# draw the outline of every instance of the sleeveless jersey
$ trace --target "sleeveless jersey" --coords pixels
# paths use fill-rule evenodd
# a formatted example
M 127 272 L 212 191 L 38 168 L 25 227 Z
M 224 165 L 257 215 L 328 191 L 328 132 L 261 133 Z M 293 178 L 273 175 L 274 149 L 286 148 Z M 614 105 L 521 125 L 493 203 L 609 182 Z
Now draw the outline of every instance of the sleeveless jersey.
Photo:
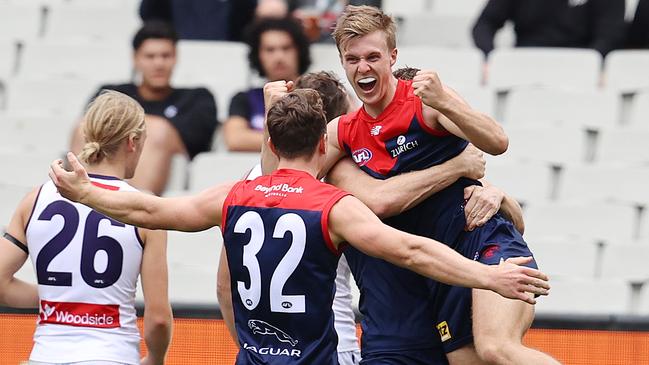
M 338 124 L 338 143 L 361 169 L 375 178 L 384 179 L 409 171 L 421 170 L 447 161 L 463 151 L 469 143 L 447 132 L 434 130 L 424 123 L 421 100 L 413 93 L 412 82 L 399 80 L 394 98 L 382 113 L 376 118 L 371 117 L 362 107 L 357 111 L 340 117 Z M 345 254 L 353 274 L 361 290 L 359 309 L 365 316 L 363 322 L 363 356 L 407 349 L 431 348 L 440 344 L 436 329 L 427 278 L 379 259 L 370 257 L 349 246 Z M 464 228 L 463 197 L 464 187 L 478 183 L 472 180 L 460 179 L 455 183 L 411 209 L 397 216 L 386 219 L 385 223 L 403 231 L 435 239 L 453 246 Z
M 39 316 L 30 360 L 51 363 L 67 363 L 96 360 L 111 361 L 128 364 L 139 364 L 140 358 L 139 348 L 140 340 L 134 303 L 142 256 L 142 243 L 135 227 L 115 221 L 81 204 L 71 202 L 60 195 L 52 182 L 47 182 L 41 188 L 26 228 L 26 236 L 29 253 L 37 277 L 40 302 Z M 96 175 L 90 175 L 93 184 L 111 190 L 136 191 L 130 185 L 116 178 Z
M 335 319 L 334 326 L 338 339 L 337 352 L 343 352 L 359 350 L 358 339 L 357 340 L 355 315 L 353 309 L 353 296 L 351 290 L 351 272 L 348 263 L 343 255 L 339 261 L 337 269 L 335 282 L 336 286 L 335 295 L 332 307 Z M 257 164 L 251 170 L 245 180 L 253 180 L 263 175 L 262 172 L 261 164 Z
M 328 234 L 328 217 L 331 207 L 348 193 L 317 180 L 306 172 L 287 169 L 281 169 L 268 176 L 263 176 L 251 181 L 243 181 L 234 186 L 224 203 L 222 229 L 231 277 L 232 297 L 236 328 L 241 346 L 236 364 L 337 364 L 336 337 L 332 307 L 339 253 L 334 247 Z

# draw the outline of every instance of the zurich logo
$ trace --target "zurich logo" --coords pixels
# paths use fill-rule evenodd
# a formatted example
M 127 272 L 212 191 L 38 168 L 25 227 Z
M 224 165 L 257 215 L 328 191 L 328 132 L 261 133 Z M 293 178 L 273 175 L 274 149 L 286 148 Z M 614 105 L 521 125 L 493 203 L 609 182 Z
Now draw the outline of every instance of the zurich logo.
M 399 146 L 403 145 L 406 141 L 406 137 L 402 135 L 400 135 L 397 139 L 397 143 Z
M 362 149 L 357 150 L 352 153 L 352 157 L 355 163 L 359 166 L 363 166 L 367 164 L 371 159 L 373 155 L 372 154 L 370 150 L 366 148 L 362 148 Z

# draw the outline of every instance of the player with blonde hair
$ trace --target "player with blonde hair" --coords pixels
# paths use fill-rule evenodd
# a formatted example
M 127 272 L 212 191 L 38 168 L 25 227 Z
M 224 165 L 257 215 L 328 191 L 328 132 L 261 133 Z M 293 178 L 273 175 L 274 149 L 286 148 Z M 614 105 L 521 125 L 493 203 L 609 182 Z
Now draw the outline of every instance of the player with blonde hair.
M 16 307 L 39 307 L 39 317 L 29 364 L 52 364 L 106 365 L 113 364 L 163 364 L 171 334 L 171 313 L 167 291 L 166 232 L 145 229 L 123 224 L 81 204 L 75 203 L 61 196 L 53 182 L 49 181 L 28 194 L 19 205 L 0 243 L 0 305 Z M 83 132 L 86 142 L 79 157 L 87 165 L 91 184 L 102 189 L 118 191 L 137 191 L 122 180 L 133 177 L 146 137 L 144 111 L 138 103 L 126 95 L 113 91 L 106 91 L 97 97 L 87 108 Z M 140 338 L 134 304 L 138 278 L 140 274 L 145 298 L 144 335 L 149 355 L 140 360 Z M 30 256 L 39 285 L 29 284 L 15 278 L 14 274 Z

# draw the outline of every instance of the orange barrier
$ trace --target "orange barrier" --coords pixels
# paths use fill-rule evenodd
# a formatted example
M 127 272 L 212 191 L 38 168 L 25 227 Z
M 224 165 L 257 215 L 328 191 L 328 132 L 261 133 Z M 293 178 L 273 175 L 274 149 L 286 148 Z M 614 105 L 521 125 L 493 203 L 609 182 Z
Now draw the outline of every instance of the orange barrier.
M 525 339 L 525 344 L 553 355 L 564 364 L 579 365 L 612 365 L 649 364 L 649 332 L 531 329 Z M 168 357 L 167 364 L 173 365 L 202 364 L 233 364 L 236 353 L 236 348 L 230 338 L 223 321 L 215 319 L 193 319 L 179 318 L 174 320 L 174 334 Z M 36 315 L 0 314 L 0 365 L 16 365 L 28 359 L 32 344 L 32 335 L 35 327 Z M 139 323 L 141 329 L 142 323 L 141 317 Z

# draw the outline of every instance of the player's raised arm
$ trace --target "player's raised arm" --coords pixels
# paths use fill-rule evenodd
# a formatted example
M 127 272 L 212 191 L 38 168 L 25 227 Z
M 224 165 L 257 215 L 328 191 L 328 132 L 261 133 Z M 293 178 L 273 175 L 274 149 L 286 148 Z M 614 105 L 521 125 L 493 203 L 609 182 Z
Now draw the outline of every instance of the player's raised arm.
M 28 256 L 28 249 L 26 243 L 25 226 L 39 190 L 36 189 L 31 192 L 23 199 L 15 212 L 4 236 L 0 237 L 0 305 L 18 308 L 37 308 L 39 301 L 38 290 L 36 285 L 17 279 L 14 275 L 24 264 Z
M 49 176 L 57 187 L 61 195 L 73 201 L 82 203 L 108 216 L 127 224 L 150 229 L 161 229 L 185 231 L 201 231 L 220 224 L 221 220 L 223 203 L 233 183 L 227 183 L 215 186 L 193 196 L 173 198 L 162 198 L 139 192 L 119 192 L 98 188 L 91 183 L 86 171 L 74 154 L 68 153 L 68 159 L 73 171 L 69 172 L 64 169 L 61 160 L 56 160 L 51 164 Z
M 384 180 L 374 178 L 360 170 L 349 157 L 339 161 L 329 172 L 327 176 L 327 181 L 336 186 L 353 194 L 371 209 L 380 218 L 390 217 L 401 213 L 415 206 L 432 195 L 447 187 L 461 177 L 467 177 L 473 179 L 479 179 L 483 177 L 485 168 L 485 162 L 482 152 L 470 144 L 461 154 L 446 162 L 426 169 L 397 175 Z
M 467 259 L 448 247 L 436 241 L 402 232 L 385 225 L 365 206 L 356 198 L 349 196 L 343 198 L 333 206 L 329 215 L 329 225 L 333 241 L 338 242 L 345 241 L 367 254 L 377 257 L 414 271 L 420 274 L 448 284 L 492 290 L 507 298 L 518 299 L 534 305 L 535 301 L 528 293 L 543 295 L 547 295 L 549 287 L 546 276 L 537 270 L 517 265 L 529 262 L 532 258 L 514 258 L 495 266 L 489 266 Z
M 503 129 L 494 119 L 473 109 L 453 90 L 442 85 L 437 73 L 430 71 L 419 71 L 413 79 L 414 94 L 422 99 L 424 110 L 424 117 L 427 123 L 439 123 L 450 132 L 469 141 L 482 150 L 493 155 L 503 154 L 508 148 L 508 138 Z M 433 121 L 427 119 L 430 118 L 437 118 Z

